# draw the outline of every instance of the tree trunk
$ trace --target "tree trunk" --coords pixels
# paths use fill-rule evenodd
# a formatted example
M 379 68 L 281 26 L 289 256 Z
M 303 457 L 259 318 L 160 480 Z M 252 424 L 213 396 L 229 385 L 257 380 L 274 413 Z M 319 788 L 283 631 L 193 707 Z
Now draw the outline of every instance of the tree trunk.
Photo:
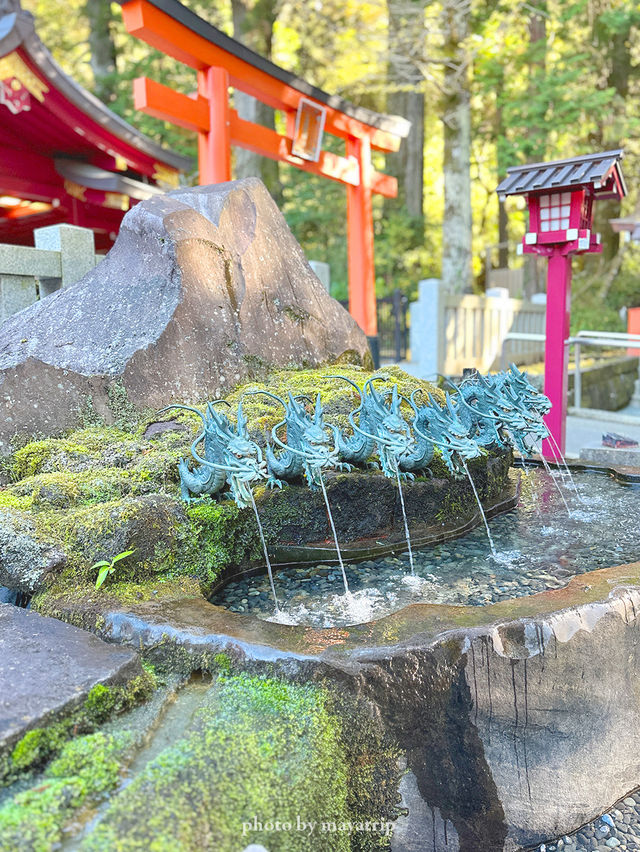
M 547 0 L 533 0 L 529 7 L 531 13 L 528 21 L 529 41 L 529 52 L 530 58 L 528 88 L 532 98 L 536 96 L 538 89 L 546 73 L 546 47 L 547 43 L 546 30 Z M 524 256 L 523 285 L 523 295 L 530 299 L 532 295 L 538 292 L 544 292 L 546 288 L 545 276 L 541 272 L 539 258 L 536 254 L 528 254 Z M 531 161 L 544 161 L 546 153 L 546 132 L 543 126 L 536 135 L 534 152 L 531 156 Z
M 600 19 L 596 19 L 595 30 L 596 39 L 606 48 L 609 67 L 607 85 L 615 90 L 622 105 L 622 109 L 626 111 L 629 92 L 629 80 L 634 69 L 630 50 L 632 42 L 631 33 L 636 17 L 628 13 L 625 25 L 613 30 L 604 27 L 599 23 Z M 614 200 L 596 202 L 594 216 L 594 229 L 601 233 L 602 255 L 603 262 L 609 263 L 613 260 L 620 249 L 620 235 L 612 230 L 608 219 L 620 217 L 621 202 Z M 600 146 L 603 150 L 620 146 L 616 134 L 619 126 L 618 122 L 610 121 L 601 123 Z
M 111 4 L 102 0 L 85 0 L 85 12 L 89 21 L 90 31 L 89 36 L 90 56 L 90 63 L 94 78 L 94 94 L 101 100 L 107 103 L 115 97 L 114 74 L 116 70 L 116 63 L 117 53 L 111 30 L 113 18 L 111 10 Z
M 398 10 L 395 0 L 387 0 L 387 5 L 389 24 L 387 77 L 390 88 L 387 98 L 386 111 L 390 114 L 402 115 L 412 123 L 410 134 L 401 144 L 399 152 L 387 155 L 386 171 L 398 179 L 398 199 L 385 199 L 385 210 L 405 208 L 412 217 L 421 218 L 423 214 L 424 129 L 424 96 L 421 73 L 407 58 L 403 43 L 406 36 L 401 15 L 406 14 L 406 9 Z M 424 19 L 424 5 L 420 2 L 415 4 L 414 14 L 421 30 Z
M 385 209 L 396 209 L 404 207 L 411 216 L 417 218 L 423 216 L 424 129 L 424 95 L 421 91 L 391 92 L 387 97 L 387 113 L 405 116 L 411 123 L 411 130 L 407 139 L 403 140 L 398 152 L 387 155 L 386 171 L 398 179 L 398 199 L 385 199 Z
M 455 292 L 467 292 L 471 290 L 472 228 L 470 168 L 471 146 L 471 124 L 468 67 L 469 62 L 466 45 L 470 27 L 470 3 L 465 0 L 447 0 L 443 9 L 446 37 L 444 49 L 447 60 L 444 73 L 443 119 L 444 131 L 444 213 L 443 228 L 442 281 L 447 288 Z
M 260 4 L 260 16 L 257 18 L 255 5 L 252 10 L 243 0 L 232 0 L 232 10 L 234 37 L 266 58 L 271 58 L 273 27 L 276 17 L 276 3 L 272 0 Z M 236 179 L 255 176 L 261 179 L 278 205 L 282 203 L 282 188 L 279 176 L 279 165 L 277 161 L 266 158 L 246 149 L 236 148 L 234 152 L 234 170 Z M 273 130 L 275 126 L 274 110 L 251 96 L 237 90 L 234 93 L 234 105 L 240 117 Z

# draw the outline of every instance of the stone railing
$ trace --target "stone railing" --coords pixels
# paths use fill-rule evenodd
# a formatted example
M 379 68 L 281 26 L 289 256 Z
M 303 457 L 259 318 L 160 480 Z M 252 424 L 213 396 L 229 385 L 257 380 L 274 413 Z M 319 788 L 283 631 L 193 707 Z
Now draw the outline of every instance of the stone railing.
M 64 224 L 34 229 L 35 248 L 4 244 L 0 244 L 0 322 L 56 290 L 74 283 L 80 279 L 103 258 L 95 255 L 94 236 L 92 230 Z
M 468 294 L 461 295 L 448 292 L 437 278 L 419 281 L 419 299 L 411 304 L 411 360 L 420 375 L 427 377 L 440 373 L 447 375 L 460 375 L 465 367 L 474 367 L 483 372 L 500 369 L 500 359 L 504 337 L 510 332 L 545 333 L 545 305 L 503 297 L 480 296 Z M 544 343 L 532 341 L 513 341 L 509 349 L 509 360 L 519 364 L 533 363 L 544 357 Z

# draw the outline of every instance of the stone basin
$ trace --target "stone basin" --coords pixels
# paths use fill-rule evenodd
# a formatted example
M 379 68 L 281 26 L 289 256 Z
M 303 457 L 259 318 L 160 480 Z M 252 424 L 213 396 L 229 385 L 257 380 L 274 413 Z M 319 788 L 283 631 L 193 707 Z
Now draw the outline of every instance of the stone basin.
M 105 608 L 83 601 L 66 603 L 62 616 L 91 628 L 104 638 L 146 650 L 148 656 L 192 668 L 211 668 L 216 654 L 224 651 L 246 669 L 275 673 L 301 681 L 330 682 L 367 700 L 405 752 L 407 769 L 401 786 L 408 815 L 397 820 L 392 849 L 479 852 L 528 848 L 579 828 L 639 785 L 640 774 L 640 658 L 637 653 L 640 622 L 640 561 L 574 576 L 565 587 L 484 606 L 414 604 L 378 620 L 349 627 L 322 629 L 278 624 L 227 611 L 197 596 Z

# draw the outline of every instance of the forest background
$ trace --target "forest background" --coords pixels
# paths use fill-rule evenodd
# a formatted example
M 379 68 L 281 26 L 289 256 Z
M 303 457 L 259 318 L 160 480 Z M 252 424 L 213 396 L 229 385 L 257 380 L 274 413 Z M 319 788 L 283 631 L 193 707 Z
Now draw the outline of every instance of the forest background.
M 624 146 L 628 197 L 622 205 L 603 201 L 597 206 L 596 227 L 603 237 L 603 255 L 585 255 L 574 262 L 573 328 L 624 329 L 620 308 L 640 305 L 640 245 L 618 240 L 607 219 L 637 210 L 640 169 L 640 3 L 632 0 L 535 0 L 529 2 L 454 0 L 185 0 L 184 4 L 229 35 L 316 86 L 376 111 L 402 115 L 412 122 L 412 132 L 397 154 L 378 155 L 375 166 L 397 176 L 400 193 L 395 201 L 375 197 L 376 290 L 380 297 L 399 287 L 412 299 L 421 278 L 438 277 L 452 290 L 481 292 L 485 288 L 487 261 L 493 267 L 518 266 L 515 248 L 525 229 L 524 199 L 498 200 L 495 189 L 510 165 L 566 157 Z M 140 130 L 169 147 L 196 158 L 195 136 L 134 111 L 131 80 L 144 74 L 186 93 L 196 89 L 194 72 L 126 34 L 118 4 L 102 0 L 23 0 L 23 6 L 34 14 L 39 35 L 64 70 Z M 331 264 L 332 296 L 347 297 L 346 198 L 344 186 L 235 149 L 234 176 L 258 175 L 263 179 L 309 257 Z M 279 129 L 283 117 L 238 92 L 234 104 L 242 116 Z M 524 262 L 524 293 L 544 290 L 544 267 L 529 257 Z M 325 148 L 339 152 L 344 141 L 325 135 Z M 197 184 L 195 170 L 186 180 Z

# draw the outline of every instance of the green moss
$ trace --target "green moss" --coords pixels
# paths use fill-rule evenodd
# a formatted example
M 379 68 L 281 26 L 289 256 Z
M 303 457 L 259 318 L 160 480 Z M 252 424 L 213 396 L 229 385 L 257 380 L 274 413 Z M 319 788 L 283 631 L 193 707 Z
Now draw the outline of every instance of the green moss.
M 216 701 L 200 713 L 195 733 L 158 755 L 111 803 L 101 823 L 81 847 L 85 850 L 111 850 L 115 852 L 154 849 L 199 852 L 206 836 L 208 848 L 230 852 L 253 842 L 266 844 L 271 852 L 309 850 L 309 837 L 300 832 L 251 831 L 245 823 L 255 815 L 263 823 L 271 819 L 295 822 L 297 814 L 318 824 L 325 819 L 341 823 L 349 818 L 346 801 L 347 773 L 334 720 L 328 710 L 326 694 L 317 688 L 243 676 L 224 678 Z M 347 833 L 318 831 L 312 847 L 319 852 L 346 852 L 351 847 Z
M 65 746 L 60 755 L 47 769 L 46 776 L 54 778 L 79 778 L 82 782 L 84 795 L 95 795 L 114 788 L 118 782 L 123 757 L 131 750 L 135 739 L 131 733 L 123 732 L 116 735 L 110 735 L 100 732 L 72 740 Z
M 0 852 L 18 852 L 22 850 L 33 852 L 48 852 L 60 844 L 63 827 L 73 812 L 87 802 L 115 788 L 119 782 L 122 766 L 133 742 L 132 735 L 125 733 L 114 736 L 97 733 L 76 739 L 66 744 L 58 757 L 47 769 L 44 782 L 12 797 L 0 807 Z
M 107 390 L 107 404 L 111 412 L 114 419 L 114 425 L 121 430 L 129 432 L 135 430 L 141 417 L 141 413 L 129 399 L 127 391 L 124 385 L 120 379 L 116 379 L 109 386 Z
M 33 789 L 28 790 L 15 796 L 0 808 L 0 852 L 48 852 L 61 840 L 63 823 L 79 798 L 79 785 L 66 779 L 51 779 Z
M 156 682 L 153 673 L 144 671 L 124 686 L 107 686 L 100 684 L 93 687 L 82 705 L 64 719 L 56 721 L 46 727 L 33 729 L 25 734 L 16 744 L 4 766 L 4 777 L 0 774 L 0 785 L 8 783 L 22 772 L 40 767 L 58 753 L 72 733 L 83 733 L 95 730 L 96 727 L 114 714 L 123 712 L 148 699 L 154 690 Z
M 180 562 L 189 566 L 189 570 L 199 581 L 204 590 L 210 589 L 219 577 L 222 570 L 229 565 L 245 564 L 261 557 L 261 547 L 254 517 L 250 509 L 241 510 L 231 501 L 217 503 L 209 498 L 186 508 L 191 527 L 183 538 Z
M 27 732 L 17 744 L 11 754 L 11 760 L 13 771 L 19 771 L 43 764 L 54 753 L 59 749 L 62 744 L 67 739 L 70 727 L 70 721 L 62 721 L 51 725 L 46 728 L 37 728 Z

